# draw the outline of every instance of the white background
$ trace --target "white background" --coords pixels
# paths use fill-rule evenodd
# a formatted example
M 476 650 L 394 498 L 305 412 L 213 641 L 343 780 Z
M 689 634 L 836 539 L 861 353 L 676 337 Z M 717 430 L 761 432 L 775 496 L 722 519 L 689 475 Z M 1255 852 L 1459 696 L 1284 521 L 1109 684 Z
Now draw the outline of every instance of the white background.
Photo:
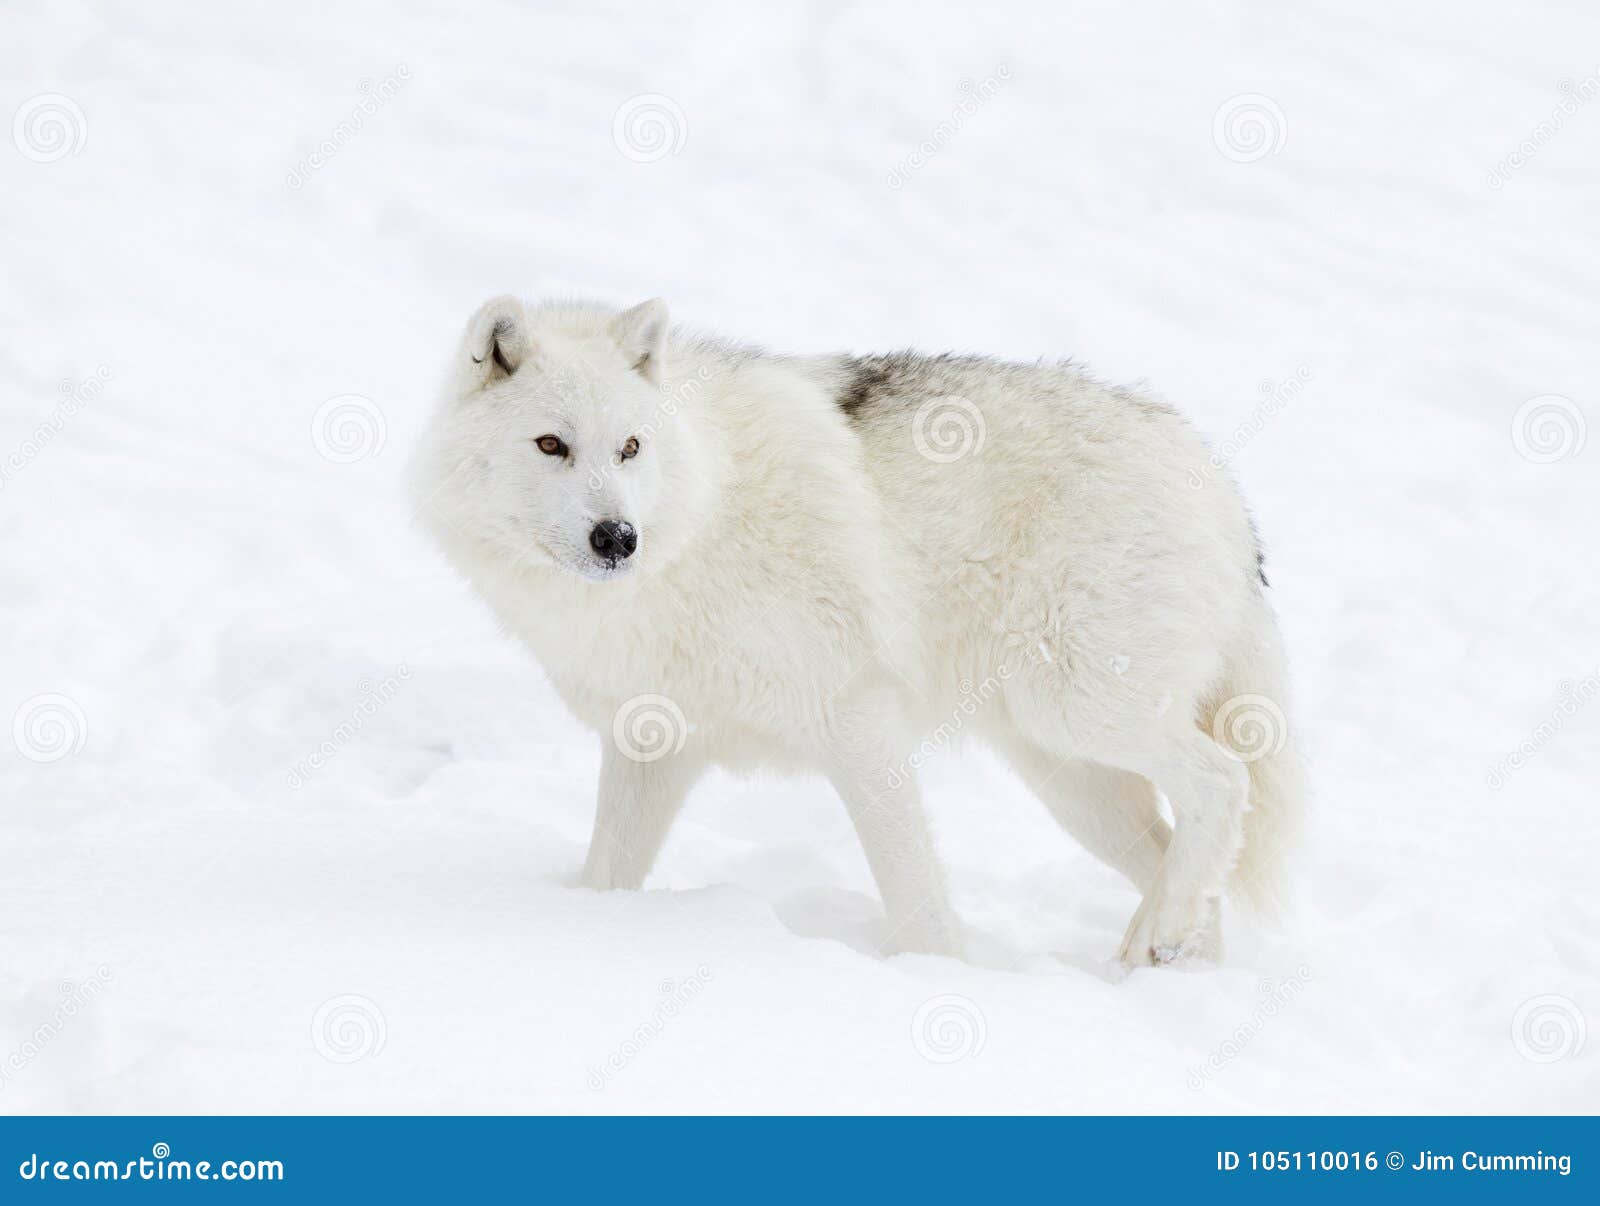
M 1591 5 L 1314 5 L 1078 6 L 481 4 L 186 6 L 28 1 L 0 15 L 0 246 L 0 1109 L 8 1111 L 1594 1111 L 1600 1100 L 1599 924 L 1596 795 L 1600 774 L 1600 373 L 1600 16 Z M 601 896 L 572 887 L 587 837 L 599 749 L 415 532 L 400 478 L 441 368 L 470 309 L 503 291 L 669 299 L 678 318 L 787 351 L 922 349 L 1075 357 L 1110 380 L 1142 380 L 1225 440 L 1297 373 L 1305 384 L 1242 441 L 1233 462 L 1258 515 L 1294 667 L 1296 733 L 1312 758 L 1316 805 L 1298 933 L 1269 942 L 1236 924 L 1226 967 L 1117 977 L 1108 962 L 1136 900 L 980 750 L 942 756 L 924 776 L 973 959 L 878 958 L 881 909 L 841 808 L 822 782 L 708 781 L 690 804 L 644 894 Z M 399 688 L 296 790 L 290 775 L 392 676 Z M 319 407 L 352 393 L 367 426 L 318 428 Z M 1565 398 L 1533 422 L 1518 409 L 1544 394 Z

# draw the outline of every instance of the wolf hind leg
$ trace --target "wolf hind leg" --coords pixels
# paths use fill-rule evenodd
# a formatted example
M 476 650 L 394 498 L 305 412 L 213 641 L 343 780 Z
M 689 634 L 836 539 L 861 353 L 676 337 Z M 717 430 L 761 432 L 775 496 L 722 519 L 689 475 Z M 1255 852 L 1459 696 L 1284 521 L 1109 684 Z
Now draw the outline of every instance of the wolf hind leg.
M 1153 880 L 1128 927 L 1119 954 L 1127 966 L 1168 964 L 1189 956 L 1206 956 L 1217 951 L 1213 934 L 1220 901 L 1243 843 L 1243 822 L 1248 800 L 1249 775 L 1244 764 L 1232 757 L 1208 735 L 1192 728 L 1171 733 L 1164 748 L 1140 760 L 1139 769 L 1163 789 L 1171 804 L 1175 820 L 1172 835 Z
M 1005 747 L 1015 769 L 1064 829 L 1091 854 L 1126 877 L 1141 893 L 1150 890 L 1171 838 L 1171 827 L 1162 814 L 1157 786 L 1140 774 L 1077 757 L 1061 758 L 1019 738 Z

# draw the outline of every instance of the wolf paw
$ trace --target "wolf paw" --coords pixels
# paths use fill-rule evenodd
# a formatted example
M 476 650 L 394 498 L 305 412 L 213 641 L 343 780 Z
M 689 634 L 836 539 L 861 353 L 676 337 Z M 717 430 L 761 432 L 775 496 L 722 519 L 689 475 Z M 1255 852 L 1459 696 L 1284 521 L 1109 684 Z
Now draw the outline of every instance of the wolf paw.
M 1120 961 L 1129 968 L 1145 966 L 1165 966 L 1203 960 L 1214 960 L 1219 952 L 1217 903 L 1200 898 L 1173 904 L 1153 892 L 1141 905 L 1130 923 L 1119 952 Z

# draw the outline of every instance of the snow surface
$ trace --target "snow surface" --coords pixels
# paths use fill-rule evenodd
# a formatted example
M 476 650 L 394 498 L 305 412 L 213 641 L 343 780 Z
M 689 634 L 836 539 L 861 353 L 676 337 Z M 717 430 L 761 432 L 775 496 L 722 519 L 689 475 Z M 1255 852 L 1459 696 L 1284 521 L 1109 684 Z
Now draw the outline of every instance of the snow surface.
M 0 1109 L 7 1111 L 1596 1111 L 1600 1101 L 1600 902 L 1595 795 L 1600 778 L 1600 387 L 1594 345 L 1600 326 L 1600 11 L 1589 5 L 1391 5 L 1365 17 L 1337 3 L 1189 8 L 889 4 L 471 5 L 168 6 L 23 0 L 0 16 L 0 101 L 16 123 L 0 154 L 0 783 Z M 1313 761 L 1317 801 L 1300 928 L 1288 943 L 1233 926 L 1226 967 L 1115 976 L 1109 962 L 1136 897 L 1060 832 L 1004 766 L 977 750 L 946 755 L 924 773 L 972 959 L 878 958 L 882 912 L 842 810 L 823 783 L 713 780 L 698 791 L 643 893 L 596 895 L 573 886 L 587 840 L 599 748 L 417 535 L 399 482 L 441 366 L 471 308 L 501 291 L 669 298 L 678 317 L 787 350 L 953 349 L 1083 358 L 1102 377 L 1146 380 L 1220 440 L 1246 426 L 1233 461 L 1259 516 L 1296 674 L 1295 726 Z

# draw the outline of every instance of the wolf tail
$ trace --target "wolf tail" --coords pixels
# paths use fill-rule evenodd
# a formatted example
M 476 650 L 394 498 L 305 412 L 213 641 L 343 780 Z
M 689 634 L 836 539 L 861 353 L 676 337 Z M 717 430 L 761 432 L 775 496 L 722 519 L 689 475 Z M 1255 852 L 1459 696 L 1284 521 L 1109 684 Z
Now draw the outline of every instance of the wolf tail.
M 1243 823 L 1243 844 L 1233 872 L 1229 893 L 1261 915 L 1281 916 L 1289 912 L 1293 899 L 1291 875 L 1306 812 L 1306 773 L 1288 716 L 1286 661 L 1274 616 L 1263 600 L 1261 617 L 1218 688 L 1211 712 L 1211 735 L 1228 751 L 1245 762 L 1249 776 L 1248 804 Z

